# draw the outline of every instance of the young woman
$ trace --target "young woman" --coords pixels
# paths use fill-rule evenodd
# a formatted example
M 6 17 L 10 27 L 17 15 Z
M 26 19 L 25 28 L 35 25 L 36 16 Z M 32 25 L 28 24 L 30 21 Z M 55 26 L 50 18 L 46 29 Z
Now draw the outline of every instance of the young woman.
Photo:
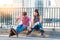
M 18 18 L 17 18 L 15 23 L 20 19 L 21 22 L 22 20 L 22 24 L 18 25 L 16 29 L 16 30 L 12 28 L 11 28 L 10 32 L 9 37 L 15 35 L 17 35 L 18 38 L 18 34 L 28 27 L 30 19 L 30 17 L 28 17 L 26 12 L 24 12 L 23 11 L 22 16 L 18 16 Z
M 32 25 L 31 30 L 28 31 L 27 35 L 29 35 L 34 29 L 39 30 L 40 30 L 42 36 L 44 33 L 44 31 L 42 25 L 42 18 L 39 14 L 38 10 L 36 9 L 35 8 L 34 15 L 34 16 L 32 20 L 31 27 Z

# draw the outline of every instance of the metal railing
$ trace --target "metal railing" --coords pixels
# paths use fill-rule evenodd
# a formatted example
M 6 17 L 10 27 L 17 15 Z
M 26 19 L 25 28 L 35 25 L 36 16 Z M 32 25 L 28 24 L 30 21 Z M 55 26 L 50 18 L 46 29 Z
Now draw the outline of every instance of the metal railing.
M 1 12 L 0 10 L 0 28 L 8 28 L 15 27 L 15 22 L 14 24 L 16 17 L 17 19 L 17 15 L 18 17 L 22 12 L 22 10 L 27 12 L 30 17 L 32 18 L 33 17 L 33 13 L 35 9 L 38 9 L 41 16 L 42 16 L 43 20 L 43 27 L 46 28 L 60 28 L 60 24 L 59 26 L 60 22 L 60 8 L 56 7 L 47 7 L 49 8 L 45 7 L 40 7 L 36 8 L 0 8 Z

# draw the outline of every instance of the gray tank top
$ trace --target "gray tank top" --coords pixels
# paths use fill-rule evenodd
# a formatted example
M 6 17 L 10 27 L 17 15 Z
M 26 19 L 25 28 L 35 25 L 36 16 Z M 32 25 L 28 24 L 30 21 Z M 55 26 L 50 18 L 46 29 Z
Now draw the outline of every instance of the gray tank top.
M 37 17 L 35 17 L 34 22 L 35 23 L 40 21 L 41 20 Z

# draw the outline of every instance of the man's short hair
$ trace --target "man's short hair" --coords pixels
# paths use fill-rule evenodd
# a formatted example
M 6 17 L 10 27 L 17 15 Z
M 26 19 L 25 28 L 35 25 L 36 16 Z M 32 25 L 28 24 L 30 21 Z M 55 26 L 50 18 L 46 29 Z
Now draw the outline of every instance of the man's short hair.
M 27 15 L 27 12 L 22 12 L 22 15 L 25 15 L 23 16 Z

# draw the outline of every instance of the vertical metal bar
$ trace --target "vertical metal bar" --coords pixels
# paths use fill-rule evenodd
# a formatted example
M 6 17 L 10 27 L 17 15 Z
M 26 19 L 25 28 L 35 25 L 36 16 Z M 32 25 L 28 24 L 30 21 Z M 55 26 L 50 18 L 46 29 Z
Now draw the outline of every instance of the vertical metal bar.
M 48 9 L 50 8 L 47 8 L 47 20 L 49 15 L 48 14 L 49 10 Z M 49 27 L 48 24 L 47 22 L 47 27 Z
M 49 8 L 49 22 L 50 20 L 51 8 Z M 50 26 L 50 21 L 49 23 L 49 28 Z
M 13 12 L 14 12 L 12 8 L 11 7 L 12 11 L 11 13 L 12 13 L 11 17 L 12 15 L 12 25 L 13 25 Z M 13 26 L 12 26 L 12 27 L 13 27 Z
M 1 29 L 2 27 L 2 12 L 1 14 Z M 0 10 L 1 9 L 3 8 L 0 8 Z M 1 11 L 2 11 L 3 10 L 1 10 Z
M 3 26 L 5 29 L 4 25 L 6 24 L 6 19 L 7 15 L 5 10 L 7 9 L 5 8 L 3 15 L 4 16 L 3 19 Z M 6 26 L 7 28 L 7 25 Z
M 58 9 L 58 21 L 59 19 L 60 21 L 59 14 L 59 7 Z M 58 22 L 58 28 L 59 26 L 59 21 Z
M 54 20 L 55 18 L 55 12 L 56 8 L 54 8 Z M 55 19 L 54 22 L 54 27 L 53 31 L 55 31 Z
M 5 22 L 5 26 L 6 24 L 7 23 L 7 30 L 8 28 L 8 23 L 9 25 L 8 20 L 10 16 L 10 14 L 8 14 L 8 8 L 6 8 L 7 11 L 6 12 L 7 16 Z M 9 15 L 9 16 L 8 17 L 8 15 Z M 7 19 L 7 22 L 6 21 Z
M 53 20 L 53 18 L 54 8 L 52 8 L 52 22 Z M 52 23 L 52 28 L 53 26 L 53 22 Z
M 58 7 L 57 10 L 57 20 L 59 20 L 58 15 L 59 14 L 58 11 Z M 58 22 L 56 22 L 56 27 L 58 27 Z
M 22 0 L 22 13 L 24 10 L 24 0 Z
M 41 10 L 42 18 L 43 20 L 43 7 L 41 7 L 42 12 Z
M 1 12 L 0 14 L 0 29 L 1 27 Z M 1 9 L 1 8 L 0 7 L 0 9 Z
M 60 23 L 60 7 L 59 9 L 59 25 Z M 60 28 L 60 25 L 59 26 Z

